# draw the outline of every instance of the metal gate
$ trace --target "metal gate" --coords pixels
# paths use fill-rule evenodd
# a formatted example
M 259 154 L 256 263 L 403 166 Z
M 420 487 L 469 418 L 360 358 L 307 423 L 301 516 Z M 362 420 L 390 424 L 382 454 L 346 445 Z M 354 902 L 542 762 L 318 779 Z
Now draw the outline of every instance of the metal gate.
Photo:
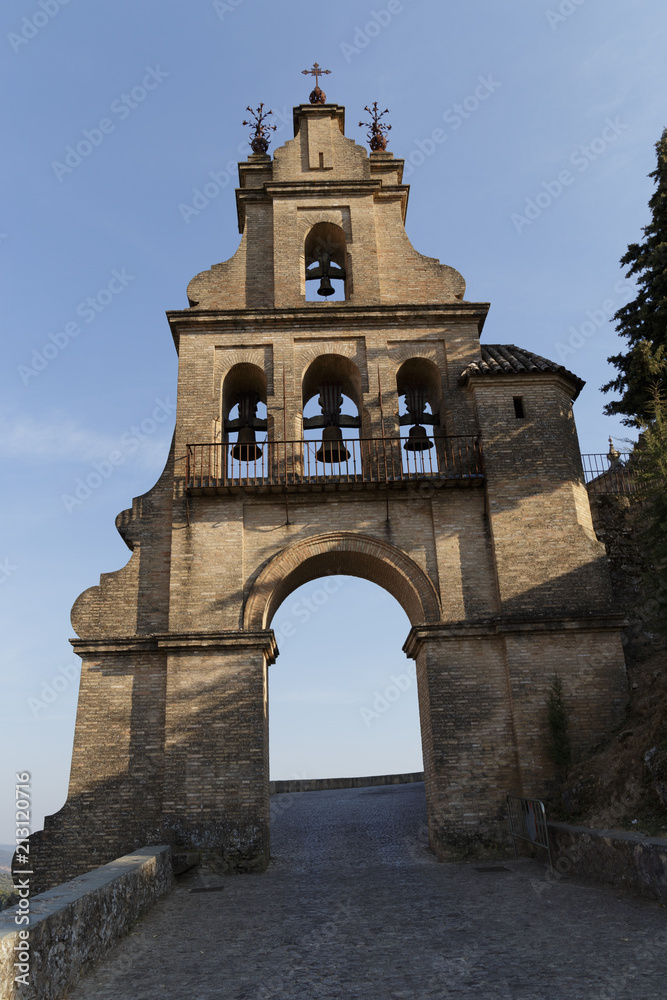
M 515 859 L 518 859 L 516 840 L 522 840 L 547 851 L 551 874 L 554 874 L 550 848 L 547 821 L 545 807 L 541 800 L 520 797 L 507 794 L 507 802 L 509 829 L 513 845 Z

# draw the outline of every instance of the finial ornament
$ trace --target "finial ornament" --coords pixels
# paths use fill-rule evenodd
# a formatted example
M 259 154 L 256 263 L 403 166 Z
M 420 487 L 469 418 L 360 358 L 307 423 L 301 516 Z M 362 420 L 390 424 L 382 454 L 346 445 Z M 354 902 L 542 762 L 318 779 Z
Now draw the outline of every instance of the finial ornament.
M 264 104 L 260 103 L 259 107 L 255 110 L 248 106 L 246 110 L 250 112 L 254 120 L 244 120 L 242 124 L 251 126 L 252 130 L 249 142 L 254 154 L 266 154 L 268 149 L 270 138 L 269 131 L 278 129 L 276 125 L 268 125 L 264 123 L 264 119 L 273 114 L 272 110 L 265 112 L 263 110 Z
M 389 112 L 389 108 L 379 113 L 377 102 L 374 102 L 372 108 L 366 106 L 365 109 L 372 117 L 372 121 L 368 122 L 359 122 L 359 126 L 368 128 L 367 138 L 369 143 L 370 148 L 373 152 L 386 150 L 387 142 L 387 138 L 384 133 L 388 132 L 392 126 L 380 122 L 380 119 Z
M 302 71 L 302 74 L 315 76 L 315 87 L 311 93 L 309 99 L 311 104 L 326 104 L 326 95 L 319 87 L 319 76 L 331 74 L 331 70 L 323 70 L 316 61 L 313 66 L 310 70 L 307 69 Z

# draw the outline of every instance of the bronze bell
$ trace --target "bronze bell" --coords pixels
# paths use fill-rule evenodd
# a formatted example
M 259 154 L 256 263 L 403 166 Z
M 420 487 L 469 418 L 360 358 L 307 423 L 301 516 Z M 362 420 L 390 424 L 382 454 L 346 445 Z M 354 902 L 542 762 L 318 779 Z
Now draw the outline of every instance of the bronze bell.
M 257 460 L 262 456 L 262 450 L 256 443 L 255 430 L 251 427 L 241 427 L 238 432 L 238 438 L 232 449 L 232 455 L 235 460 L 242 462 L 251 462 Z
M 431 441 L 424 426 L 417 424 L 410 428 L 408 438 L 404 446 L 404 450 L 411 452 L 417 452 L 426 451 L 430 449 L 432 445 Z
M 323 433 L 322 444 L 316 455 L 318 461 L 324 463 L 341 463 L 346 462 L 350 459 L 350 454 L 344 444 L 341 429 L 337 426 L 331 425 L 324 428 Z
M 332 285 L 328 275 L 324 275 L 321 277 L 320 284 L 317 294 L 321 296 L 327 296 L 331 295 L 335 293 L 335 289 Z

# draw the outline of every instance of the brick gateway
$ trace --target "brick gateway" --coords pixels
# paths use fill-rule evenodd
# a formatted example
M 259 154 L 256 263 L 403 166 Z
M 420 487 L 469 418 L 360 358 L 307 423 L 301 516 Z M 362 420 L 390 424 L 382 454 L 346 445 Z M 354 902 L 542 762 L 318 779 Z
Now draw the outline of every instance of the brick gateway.
M 253 152 L 239 167 L 238 212 L 241 243 L 234 256 L 191 280 L 188 309 L 167 313 L 179 360 L 177 420 L 170 457 L 159 482 L 117 518 L 117 528 L 133 553 L 127 565 L 81 595 L 73 607 L 74 645 L 83 663 L 68 801 L 31 840 L 42 889 L 153 842 L 201 849 L 224 870 L 262 870 L 270 857 L 267 674 L 278 652 L 270 621 L 281 602 L 300 584 L 331 574 L 358 575 L 390 590 L 408 614 L 412 626 L 403 649 L 416 660 L 430 844 L 440 859 L 494 850 L 503 838 L 505 792 L 542 797 L 553 777 L 544 752 L 545 705 L 551 677 L 558 670 L 574 716 L 573 735 L 580 750 L 596 742 L 623 710 L 625 686 L 620 617 L 613 606 L 605 554 L 593 531 L 571 405 L 584 383 L 563 367 L 513 345 L 479 345 L 488 304 L 465 301 L 465 282 L 457 271 L 415 251 L 404 230 L 409 188 L 402 183 L 403 161 L 383 150 L 368 153 L 344 134 L 344 108 L 318 102 L 294 108 L 294 136 L 271 155 Z M 312 278 L 320 279 L 321 300 L 312 300 Z M 316 400 L 320 413 L 303 416 Z

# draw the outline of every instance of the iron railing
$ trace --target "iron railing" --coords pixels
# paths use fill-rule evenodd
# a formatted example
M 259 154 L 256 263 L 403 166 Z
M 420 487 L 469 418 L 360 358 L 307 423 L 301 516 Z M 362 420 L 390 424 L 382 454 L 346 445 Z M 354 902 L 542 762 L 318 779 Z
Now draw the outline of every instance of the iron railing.
M 630 463 L 630 453 L 620 453 L 612 458 L 606 454 L 585 454 L 581 456 L 583 465 L 585 482 L 590 495 L 597 494 L 631 494 L 637 490 L 637 479 L 635 470 Z
M 519 859 L 515 841 L 521 840 L 547 850 L 550 869 L 553 875 L 553 868 L 545 807 L 541 800 L 521 797 L 507 794 L 507 805 L 509 830 L 514 850 L 515 859 Z
M 235 443 L 188 444 L 186 478 L 188 488 L 271 487 L 296 487 L 304 485 L 368 485 L 397 484 L 427 480 L 445 480 L 461 483 L 480 482 L 484 476 L 481 446 L 478 436 L 462 435 L 435 438 L 431 449 L 419 452 L 405 451 L 405 438 L 349 439 L 327 443 L 327 453 L 322 452 L 321 442 L 316 440 L 272 441 L 257 442 L 262 454 L 253 461 L 240 461 L 234 457 Z

